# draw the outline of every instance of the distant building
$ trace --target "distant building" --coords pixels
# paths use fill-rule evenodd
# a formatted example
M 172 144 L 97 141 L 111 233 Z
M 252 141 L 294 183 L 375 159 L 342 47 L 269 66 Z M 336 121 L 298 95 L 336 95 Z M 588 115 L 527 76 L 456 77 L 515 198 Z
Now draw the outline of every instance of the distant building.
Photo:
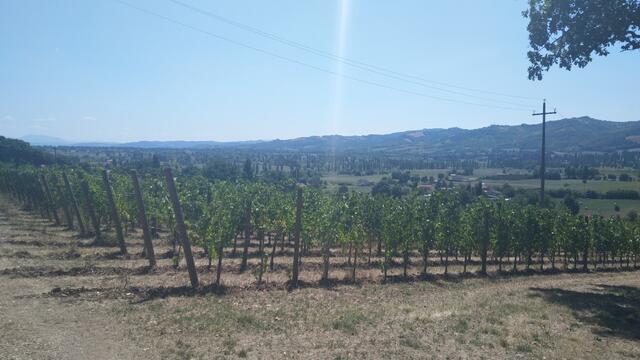
M 483 191 L 486 196 L 490 199 L 495 199 L 500 198 L 505 196 L 500 192 L 495 190 L 493 190 L 489 189 Z

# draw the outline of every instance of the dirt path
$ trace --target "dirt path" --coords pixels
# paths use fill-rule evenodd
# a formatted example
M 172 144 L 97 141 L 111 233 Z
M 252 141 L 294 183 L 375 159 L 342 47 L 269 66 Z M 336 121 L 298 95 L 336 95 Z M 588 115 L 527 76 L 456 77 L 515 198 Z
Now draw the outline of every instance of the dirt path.
M 538 275 L 517 277 L 457 278 L 383 284 L 364 282 L 359 285 L 339 285 L 329 288 L 314 285 L 291 292 L 275 287 L 268 290 L 230 288 L 225 294 L 195 294 L 188 290 L 186 272 L 171 268 L 169 259 L 160 259 L 160 270 L 147 273 L 139 271 L 146 263 L 134 254 L 142 247 L 138 238 L 128 239 L 133 256 L 127 259 L 112 255 L 115 249 L 85 247 L 90 240 L 76 239 L 72 233 L 23 212 L 0 197 L 0 354 L 0 359 L 99 359 L 318 358 L 329 359 L 410 358 L 420 359 L 533 358 L 640 359 L 640 272 Z M 227 282 L 250 281 L 250 275 L 229 274 Z M 213 274 L 204 272 L 201 277 L 208 283 Z M 167 250 L 159 246 L 158 254 Z

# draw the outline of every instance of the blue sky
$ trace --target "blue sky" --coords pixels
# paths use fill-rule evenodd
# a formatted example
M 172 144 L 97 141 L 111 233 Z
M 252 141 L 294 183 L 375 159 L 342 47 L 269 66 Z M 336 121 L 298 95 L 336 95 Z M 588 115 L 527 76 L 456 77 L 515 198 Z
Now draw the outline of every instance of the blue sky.
M 527 97 L 513 98 L 427 83 L 451 91 L 445 92 L 414 83 L 386 77 L 306 52 L 221 22 L 167 0 L 123 0 L 167 18 L 155 17 L 113 0 L 74 1 L 1 0 L 0 5 L 0 134 L 13 137 L 36 133 L 78 141 L 185 140 L 235 140 L 289 138 L 310 135 L 383 133 L 422 128 L 449 127 L 475 128 L 493 124 L 519 124 L 540 121 L 531 116 L 530 108 L 538 110 L 543 97 L 565 117 L 588 115 L 597 118 L 618 121 L 640 120 L 637 88 L 640 83 L 639 52 L 613 53 L 607 58 L 598 58 L 585 69 L 564 70 L 552 69 L 540 83 L 527 80 L 527 22 L 521 15 L 527 0 L 447 1 L 285 0 L 181 1 L 221 16 L 321 51 L 433 81 L 464 87 Z M 273 56 L 216 38 L 213 34 L 277 55 Z M 451 93 L 452 90 L 492 101 Z M 479 103 L 491 106 L 475 106 L 463 102 Z

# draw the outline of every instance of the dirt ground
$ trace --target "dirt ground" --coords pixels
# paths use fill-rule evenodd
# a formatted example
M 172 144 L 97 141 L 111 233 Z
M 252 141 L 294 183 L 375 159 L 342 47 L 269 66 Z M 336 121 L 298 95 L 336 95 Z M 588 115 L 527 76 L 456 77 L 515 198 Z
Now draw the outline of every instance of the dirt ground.
M 149 270 L 140 255 L 143 243 L 136 232 L 127 237 L 130 256 L 119 256 L 116 247 L 90 247 L 91 239 L 77 239 L 74 233 L 22 211 L 4 198 L 0 200 L 0 359 L 215 359 L 219 358 L 362 359 L 514 359 L 640 359 L 640 271 L 613 271 L 593 273 L 546 273 L 521 276 L 441 276 L 442 268 L 434 266 L 428 270 L 434 275 L 425 279 L 417 277 L 419 266 L 411 266 L 411 280 L 400 281 L 401 266 L 393 268 L 391 281 L 382 285 L 380 269 L 361 265 L 356 285 L 344 280 L 349 272 L 345 258 L 334 257 L 331 277 L 337 281 L 327 287 L 317 284 L 321 271 L 319 258 L 304 258 L 302 272 L 303 287 L 289 292 L 285 287 L 291 257 L 277 257 L 275 271 L 265 274 L 265 285 L 258 287 L 252 271 L 239 272 L 239 258 L 225 259 L 223 278 L 225 288 L 214 292 L 209 288 L 198 291 L 190 290 L 185 266 L 174 269 L 167 255 L 169 247 L 159 240 L 154 244 L 160 260 L 157 269 Z M 199 277 L 204 285 L 212 283 L 215 273 L 206 270 L 206 260 L 197 248 Z M 460 272 L 460 265 L 455 265 L 449 271 Z

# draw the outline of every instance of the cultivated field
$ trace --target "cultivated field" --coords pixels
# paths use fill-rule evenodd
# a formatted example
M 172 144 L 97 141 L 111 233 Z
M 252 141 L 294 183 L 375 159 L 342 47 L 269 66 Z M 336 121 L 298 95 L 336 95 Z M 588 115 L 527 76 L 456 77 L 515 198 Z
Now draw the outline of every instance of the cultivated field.
M 580 210 L 581 214 L 589 215 L 596 214 L 606 217 L 613 216 L 626 216 L 629 212 L 634 211 L 640 214 L 640 200 L 634 200 L 622 199 L 618 200 L 606 199 L 587 199 L 581 198 L 577 200 L 580 205 Z M 614 210 L 616 205 L 618 205 L 619 211 Z
M 603 193 L 613 190 L 640 190 L 640 182 L 636 181 L 627 181 L 590 180 L 585 183 L 581 180 L 571 179 L 565 179 L 561 180 L 545 180 L 545 188 L 549 190 L 556 189 L 564 189 L 582 192 L 588 191 L 590 190 Z M 515 188 L 536 189 L 540 187 L 540 180 L 536 179 L 527 179 L 525 180 L 486 180 L 485 182 L 490 185 L 496 187 L 500 187 L 506 182 Z
M 161 239 L 156 241 L 156 253 L 160 259 L 157 269 L 149 270 L 140 255 L 143 245 L 138 233 L 129 234 L 127 240 L 131 255 L 127 257 L 118 256 L 117 248 L 88 246 L 92 239 L 76 239 L 73 234 L 26 213 L 0 197 L 0 278 L 4 287 L 0 297 L 0 358 L 15 359 L 138 359 L 281 358 L 362 359 L 367 358 L 466 359 L 527 358 L 636 359 L 640 357 L 640 273 L 636 271 L 613 271 L 594 273 L 558 273 L 477 276 L 439 275 L 443 271 L 434 255 L 429 278 L 420 278 L 417 256 L 408 281 L 401 280 L 402 266 L 392 268 L 390 281 L 382 285 L 380 269 L 374 266 L 368 269 L 366 256 L 362 259 L 356 285 L 347 281 L 350 270 L 340 250 L 335 248 L 331 276 L 335 282 L 325 286 L 318 285 L 321 259 L 314 257 L 303 257 L 300 289 L 287 291 L 284 287 L 290 265 L 290 256 L 276 257 L 275 271 L 265 273 L 265 285 L 257 286 L 251 271 L 239 273 L 240 258 L 225 259 L 222 289 L 193 291 L 188 286 L 188 277 L 183 265 L 175 270 L 166 254 L 170 249 Z M 215 274 L 207 270 L 202 250 L 196 249 L 197 263 L 202 283 L 210 284 Z M 459 264 L 450 269 L 454 274 L 462 271 Z

